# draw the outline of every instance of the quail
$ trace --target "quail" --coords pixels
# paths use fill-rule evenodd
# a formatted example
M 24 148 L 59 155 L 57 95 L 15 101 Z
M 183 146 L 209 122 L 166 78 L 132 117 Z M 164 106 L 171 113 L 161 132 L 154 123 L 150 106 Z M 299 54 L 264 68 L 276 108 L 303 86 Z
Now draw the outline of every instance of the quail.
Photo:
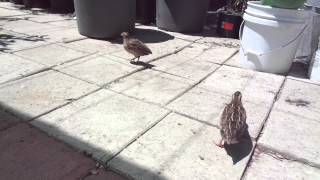
M 130 38 L 128 33 L 126 32 L 124 32 L 120 34 L 123 38 L 123 45 L 125 50 L 129 53 L 135 56 L 134 57 L 134 58 L 129 61 L 132 62 L 138 62 L 140 58 L 140 56 L 144 56 L 147 55 L 152 54 L 152 52 L 144 43 L 139 40 L 134 38 Z M 137 59 L 137 61 L 133 61 L 136 59 Z
M 244 133 L 247 128 L 246 119 L 246 112 L 244 106 L 243 108 L 242 100 L 242 96 L 241 92 L 238 91 L 233 94 L 231 102 L 227 104 L 223 111 L 221 118 L 220 125 L 220 130 L 221 138 L 219 142 L 215 144 L 223 149 L 224 145 L 225 144 L 235 144 L 239 143 Z

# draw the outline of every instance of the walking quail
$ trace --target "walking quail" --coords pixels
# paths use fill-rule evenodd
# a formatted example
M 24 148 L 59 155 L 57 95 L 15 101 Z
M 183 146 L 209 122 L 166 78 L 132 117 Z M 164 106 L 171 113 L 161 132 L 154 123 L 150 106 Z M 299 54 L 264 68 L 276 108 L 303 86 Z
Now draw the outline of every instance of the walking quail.
M 125 50 L 129 53 L 135 56 L 134 57 L 134 58 L 129 61 L 133 63 L 136 58 L 138 60 L 135 62 L 138 62 L 140 58 L 140 56 L 144 56 L 147 55 L 152 54 L 152 52 L 144 43 L 139 40 L 134 38 L 130 38 L 128 33 L 126 32 L 121 33 L 121 35 L 123 38 L 123 45 Z
M 233 94 L 231 102 L 225 107 L 221 117 L 220 128 L 221 138 L 219 142 L 216 145 L 222 148 L 223 148 L 225 143 L 228 144 L 235 144 L 239 143 L 239 142 L 247 128 L 246 119 L 246 112 L 242 104 L 242 99 L 241 101 L 242 96 L 241 92 L 238 91 Z

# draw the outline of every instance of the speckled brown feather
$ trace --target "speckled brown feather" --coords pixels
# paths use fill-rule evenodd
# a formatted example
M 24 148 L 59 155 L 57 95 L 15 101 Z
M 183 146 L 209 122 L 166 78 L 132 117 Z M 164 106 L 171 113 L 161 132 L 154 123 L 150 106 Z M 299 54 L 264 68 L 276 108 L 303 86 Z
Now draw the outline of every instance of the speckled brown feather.
M 127 37 L 125 38 L 124 39 L 124 47 L 126 51 L 132 54 L 136 57 L 138 57 L 146 55 L 152 54 L 152 52 L 144 43 L 137 39 Z
M 233 99 L 230 103 L 226 105 L 222 114 L 221 119 L 220 125 L 221 129 L 220 130 L 222 138 L 224 139 L 227 144 L 231 144 L 239 142 L 238 141 L 245 131 L 247 127 L 246 122 L 246 112 L 242 104 L 241 100 L 237 101 Z M 239 91 L 240 95 L 242 94 Z

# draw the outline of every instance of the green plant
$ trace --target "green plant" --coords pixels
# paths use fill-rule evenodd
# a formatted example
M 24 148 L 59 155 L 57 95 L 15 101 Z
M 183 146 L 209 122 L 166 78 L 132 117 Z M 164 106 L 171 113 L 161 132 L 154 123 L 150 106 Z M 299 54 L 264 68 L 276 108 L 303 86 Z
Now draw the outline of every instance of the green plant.
M 243 13 L 245 10 L 246 9 L 248 0 L 228 0 L 228 3 L 226 7 L 226 10 L 230 12 L 241 13 Z

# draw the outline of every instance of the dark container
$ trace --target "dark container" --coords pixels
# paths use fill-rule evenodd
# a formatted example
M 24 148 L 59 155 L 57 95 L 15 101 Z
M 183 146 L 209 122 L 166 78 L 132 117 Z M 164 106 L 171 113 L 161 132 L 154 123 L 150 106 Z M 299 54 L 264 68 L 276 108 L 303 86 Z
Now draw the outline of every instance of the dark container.
M 156 0 L 136 0 L 136 22 L 143 24 L 146 24 L 155 23 L 156 15 Z
M 23 0 L 10 0 L 11 3 L 18 4 L 23 4 Z
M 121 32 L 125 31 L 129 32 L 134 30 L 135 24 L 136 4 L 136 0 L 74 0 L 75 10 L 76 14 L 79 33 L 85 36 L 95 38 L 114 38 L 120 36 Z
M 74 4 L 73 0 L 50 0 L 51 7 L 51 11 L 52 10 L 56 12 L 63 12 L 65 13 L 74 12 Z
M 23 4 L 28 8 L 49 8 L 50 6 L 50 1 L 48 0 L 23 0 Z
M 225 0 L 210 0 L 210 2 L 208 10 L 211 11 L 215 11 L 225 6 L 226 4 L 227 6 L 227 1 Z
M 240 14 L 230 13 L 229 13 L 225 11 L 220 11 L 218 14 L 217 32 L 220 37 L 231 38 L 238 39 L 239 37 L 239 32 L 240 26 L 243 20 L 242 16 Z
M 197 32 L 202 32 L 205 22 L 206 14 L 210 0 L 157 0 L 156 11 L 156 22 L 158 27 L 162 29 L 171 31 L 180 32 L 192 33 Z

